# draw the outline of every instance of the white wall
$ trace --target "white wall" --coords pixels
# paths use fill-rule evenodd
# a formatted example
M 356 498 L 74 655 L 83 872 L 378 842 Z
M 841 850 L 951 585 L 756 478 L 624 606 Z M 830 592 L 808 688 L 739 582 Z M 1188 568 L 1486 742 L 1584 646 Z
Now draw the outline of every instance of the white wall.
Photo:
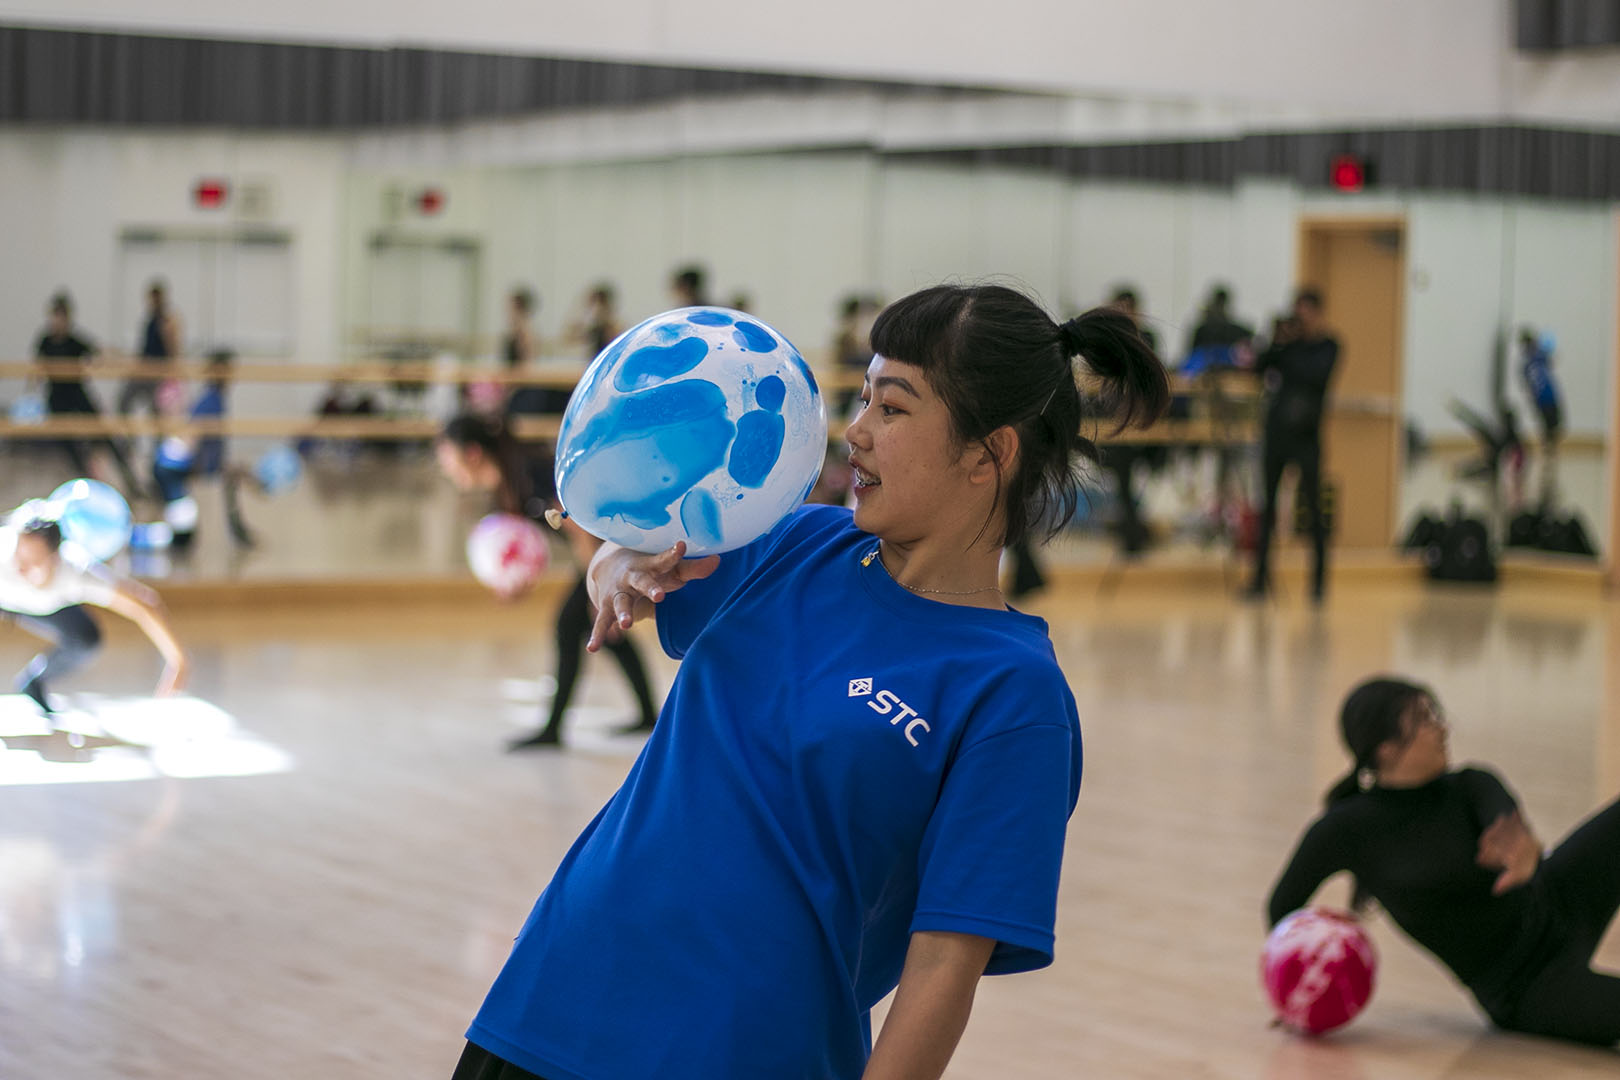
M 136 346 L 142 282 L 126 282 L 117 296 L 119 239 L 125 228 L 224 230 L 234 222 L 229 210 L 201 211 L 191 205 L 192 186 L 200 177 L 221 177 L 236 184 L 246 177 L 269 177 L 274 191 L 273 213 L 263 224 L 291 233 L 296 351 L 300 359 L 325 360 L 334 356 L 338 325 L 340 215 L 344 153 L 339 141 L 305 137 L 237 137 L 221 134 L 151 134 L 78 130 L 67 132 L 8 131 L 0 136 L 0 229 L 10 257 L 0 263 L 0 355 L 17 360 L 29 355 L 43 322 L 47 299 L 60 288 L 72 293 L 79 326 L 101 344 L 128 350 Z M 279 399 L 265 401 L 265 409 L 279 410 Z M 193 346 L 217 345 L 188 336 Z
M 941 0 L 922 10 L 910 0 L 824 0 L 815 4 L 738 4 L 733 0 L 620 0 L 614 4 L 513 5 L 503 0 L 465 0 L 453 5 L 362 0 L 340 4 L 311 0 L 284 0 L 276 5 L 206 3 L 201 0 L 147 0 L 135 11 L 126 0 L 4 0 L 0 20 L 235 37 L 427 46 L 1020 87 L 1141 96 L 1294 103 L 1324 110 L 1421 117 L 1498 116 L 1511 107 L 1505 69 L 1512 54 L 1510 0 L 1232 0 L 1220 4 L 1199 0 L 1008 0 L 989 6 L 965 0 Z
M 134 345 L 133 297 L 112 297 L 118 235 L 124 227 L 195 227 L 218 219 L 189 205 L 190 185 L 201 175 L 268 177 L 276 195 L 271 223 L 293 235 L 297 357 L 318 363 L 344 356 L 367 318 L 366 242 L 385 222 L 383 190 L 437 186 L 448 194 L 447 208 L 433 219 L 406 213 L 392 227 L 412 235 L 465 237 L 480 245 L 478 330 L 493 355 L 507 289 L 520 283 L 539 291 L 541 334 L 556 337 L 581 294 L 599 279 L 616 283 L 626 321 L 664 308 L 670 269 L 689 260 L 707 264 L 717 300 L 739 291 L 808 352 L 826 347 L 837 299 L 854 288 L 895 295 L 941 279 L 1002 278 L 1028 287 L 1057 312 L 1098 304 L 1120 282 L 1137 287 L 1167 353 L 1175 357 L 1210 285 L 1219 279 L 1233 287 L 1238 312 L 1260 325 L 1284 304 L 1293 282 L 1297 222 L 1301 213 L 1394 212 L 1408 221 L 1405 394 L 1408 411 L 1430 431 L 1461 431 L 1445 408 L 1450 397 L 1484 403 L 1495 328 L 1530 322 L 1556 333 L 1572 432 L 1603 433 L 1615 350 L 1616 222 L 1612 208 L 1445 195 L 1307 196 L 1284 182 L 1250 181 L 1229 190 L 1064 180 L 1037 172 L 887 162 L 868 152 L 677 154 L 632 161 L 472 167 L 390 165 L 338 139 L 73 131 L 0 133 L 0 231 L 16 254 L 0 272 L 0 354 L 26 355 L 50 292 L 66 286 L 77 299 L 81 324 L 99 339 L 126 347 Z M 243 398 L 246 413 L 301 409 L 316 387 Z

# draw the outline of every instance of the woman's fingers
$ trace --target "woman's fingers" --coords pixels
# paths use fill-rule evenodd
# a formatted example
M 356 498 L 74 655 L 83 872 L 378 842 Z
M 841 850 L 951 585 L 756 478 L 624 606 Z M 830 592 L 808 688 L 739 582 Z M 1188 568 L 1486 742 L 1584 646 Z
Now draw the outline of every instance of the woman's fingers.
M 613 594 L 612 601 L 615 625 L 619 630 L 627 630 L 633 625 L 636 594 L 626 589 L 620 589 Z
M 591 633 L 586 645 L 587 652 L 596 652 L 609 640 L 614 628 L 615 615 L 611 603 L 597 605 Z
M 649 570 L 632 570 L 627 574 L 625 582 L 626 587 L 656 603 L 661 602 L 667 590 L 666 575 Z
M 687 547 L 685 541 L 677 541 L 672 547 L 654 557 L 652 567 L 658 573 L 668 573 L 674 570 L 681 562 L 684 557 Z
M 681 540 L 665 551 L 652 555 L 638 555 L 632 552 L 615 552 L 612 561 L 602 564 L 591 580 L 592 600 L 598 606 L 586 649 L 594 653 L 605 643 L 615 640 L 631 627 L 638 614 L 638 601 L 656 604 L 663 601 L 669 592 L 691 581 L 710 576 L 719 564 L 718 555 L 684 562 L 686 544 Z M 643 607 L 639 615 L 648 616 L 651 607 Z

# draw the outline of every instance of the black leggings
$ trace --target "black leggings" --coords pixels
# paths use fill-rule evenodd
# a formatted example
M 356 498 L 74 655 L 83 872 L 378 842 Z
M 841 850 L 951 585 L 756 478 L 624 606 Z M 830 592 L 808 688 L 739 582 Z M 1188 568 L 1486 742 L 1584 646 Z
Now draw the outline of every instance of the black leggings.
M 582 575 L 560 609 L 556 624 L 557 669 L 555 694 L 546 728 L 560 735 L 563 716 L 571 700 L 582 666 L 584 647 L 592 626 L 591 610 L 586 580 Z M 633 642 L 627 637 L 606 645 L 619 664 L 636 698 L 640 711 L 639 724 L 651 726 L 658 716 L 643 663 Z
M 133 492 L 139 489 L 127 458 L 120 446 L 108 437 L 86 439 L 65 439 L 56 444 L 68 460 L 70 467 L 76 476 L 91 477 L 91 456 L 95 449 L 106 449 L 113 458 L 128 492 Z M 84 416 L 99 416 L 99 412 L 82 384 L 59 384 L 51 389 L 48 408 L 51 415 Z
M 1276 498 L 1282 475 L 1289 464 L 1297 465 L 1298 470 L 1297 497 L 1306 509 L 1310 520 L 1314 551 L 1312 585 L 1313 595 L 1321 596 L 1325 587 L 1327 531 L 1322 509 L 1321 486 L 1321 443 L 1319 437 L 1268 431 L 1265 437 L 1263 454 L 1264 486 L 1260 527 L 1256 545 L 1254 583 L 1256 589 L 1269 586 L 1269 564 L 1271 544 L 1276 522 Z
M 452 1076 L 452 1080 L 544 1080 L 544 1078 L 505 1061 L 472 1043 L 468 1042 Z
M 94 655 L 101 643 L 101 632 L 95 621 L 83 605 L 72 605 L 42 616 L 3 611 L 4 615 L 35 635 L 49 639 L 54 643 L 52 648 L 34 657 L 18 676 L 16 685 L 19 692 L 28 693 L 42 689 L 55 677 L 67 674 L 80 667 Z
M 1620 800 L 1614 801 L 1579 826 L 1547 856 L 1537 874 L 1544 882 L 1558 917 L 1568 929 L 1566 946 L 1544 967 L 1529 978 L 1504 1016 L 1496 1018 L 1499 1026 L 1516 1031 L 1600 1045 L 1620 1043 L 1620 977 L 1593 972 L 1590 960 L 1620 904 Z

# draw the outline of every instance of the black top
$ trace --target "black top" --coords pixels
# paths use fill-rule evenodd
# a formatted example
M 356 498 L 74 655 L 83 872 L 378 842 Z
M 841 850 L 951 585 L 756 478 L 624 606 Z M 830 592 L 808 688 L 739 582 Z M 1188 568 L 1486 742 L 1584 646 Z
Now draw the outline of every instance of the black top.
M 1267 432 L 1307 438 L 1318 438 L 1329 386 L 1339 353 L 1339 345 L 1335 337 L 1325 336 L 1308 340 L 1301 339 L 1270 346 L 1256 361 L 1256 371 L 1273 386 L 1266 414 Z M 1270 375 L 1276 372 L 1276 382 Z
M 1546 958 L 1555 933 L 1550 909 L 1538 878 L 1499 897 L 1490 892 L 1500 871 L 1480 867 L 1475 861 L 1482 830 L 1518 804 L 1496 775 L 1483 769 L 1469 767 L 1448 773 L 1418 788 L 1375 788 L 1330 806 L 1307 830 L 1269 897 L 1268 916 L 1271 925 L 1306 905 L 1323 880 L 1340 871 L 1349 871 L 1407 935 L 1434 955 L 1486 1003 L 1500 999 L 1526 965 Z
M 77 359 L 92 355 L 97 351 L 93 345 L 72 332 L 59 336 L 46 332 L 40 338 L 36 346 L 36 356 L 40 358 L 62 359 Z
M 1229 347 L 1254 337 L 1252 328 L 1221 315 L 1210 314 L 1206 316 L 1195 329 L 1189 341 L 1187 352 L 1203 347 Z
M 72 332 L 59 336 L 46 332 L 40 338 L 35 348 L 36 358 L 56 362 L 72 359 L 81 359 L 92 355 L 97 351 L 93 345 Z M 77 378 L 61 379 L 48 379 L 47 391 L 49 396 L 54 398 L 66 393 L 82 390 L 83 382 Z
M 168 348 L 163 332 L 164 313 L 151 313 L 143 327 L 142 359 L 155 360 L 168 358 Z

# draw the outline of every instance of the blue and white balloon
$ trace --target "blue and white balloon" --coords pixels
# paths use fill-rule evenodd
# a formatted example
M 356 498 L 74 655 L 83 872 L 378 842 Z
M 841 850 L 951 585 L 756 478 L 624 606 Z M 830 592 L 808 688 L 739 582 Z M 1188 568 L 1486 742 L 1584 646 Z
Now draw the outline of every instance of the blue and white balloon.
M 64 540 L 73 543 L 93 558 L 102 561 L 110 560 L 124 549 L 131 537 L 132 519 L 128 504 L 116 490 L 103 482 L 87 478 L 80 478 L 65 483 L 52 492 L 48 501 L 57 507 L 56 518 L 60 526 Z
M 9 418 L 12 423 L 20 425 L 38 425 L 44 423 L 48 416 L 47 402 L 43 396 L 35 393 L 25 393 L 11 403 L 9 410 Z
M 302 475 L 302 461 L 295 449 L 284 443 L 267 450 L 258 460 L 255 467 L 255 477 L 266 495 L 280 494 L 296 486 Z
M 691 557 L 734 550 L 761 536 L 802 502 L 815 483 L 826 452 L 827 418 L 814 376 L 793 344 L 752 315 L 723 308 L 693 306 L 649 318 L 615 339 L 593 362 L 578 385 L 565 412 L 558 441 L 555 476 L 559 499 L 571 517 L 590 533 L 638 551 L 655 552 L 684 539 Z

